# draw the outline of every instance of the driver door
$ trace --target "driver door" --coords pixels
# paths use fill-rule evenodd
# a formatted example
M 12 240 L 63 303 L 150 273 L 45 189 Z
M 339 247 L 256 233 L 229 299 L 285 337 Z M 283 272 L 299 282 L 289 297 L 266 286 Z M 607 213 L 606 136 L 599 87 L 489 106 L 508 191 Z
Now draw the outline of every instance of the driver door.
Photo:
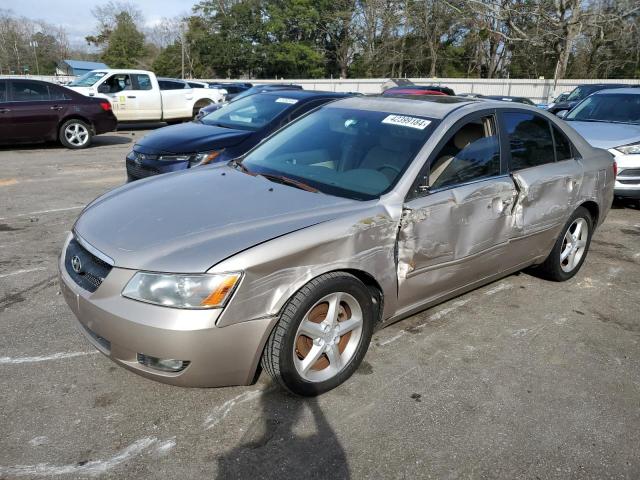
M 495 112 L 491 111 L 469 116 L 457 123 L 443 139 L 430 157 L 425 169 L 416 182 L 416 190 L 405 204 L 398 237 L 398 264 L 399 306 L 401 311 L 406 311 L 481 281 L 507 268 L 501 260 L 510 236 L 512 205 L 517 195 L 515 184 L 507 174 L 506 162 L 501 155 L 500 141 Z

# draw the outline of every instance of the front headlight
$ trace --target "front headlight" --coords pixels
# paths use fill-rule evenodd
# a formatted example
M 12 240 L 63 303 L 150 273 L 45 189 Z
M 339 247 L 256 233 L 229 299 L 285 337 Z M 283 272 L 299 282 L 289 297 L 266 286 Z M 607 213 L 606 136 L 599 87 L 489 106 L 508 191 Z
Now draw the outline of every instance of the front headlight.
M 640 154 L 640 142 L 638 143 L 616 147 L 614 149 L 624 154 Z
M 163 306 L 188 309 L 200 309 L 223 308 L 235 289 L 241 277 L 241 273 L 211 274 L 173 274 L 142 272 L 138 272 L 131 279 L 123 290 L 122 295 L 132 299 Z
M 224 150 L 224 149 L 220 150 L 216 150 L 207 152 L 202 152 L 198 153 L 191 158 L 190 163 L 191 167 L 209 164 L 217 158 Z
M 186 161 L 190 160 L 191 156 L 192 155 L 186 154 L 180 154 L 178 155 L 159 155 L 157 159 L 161 161 Z

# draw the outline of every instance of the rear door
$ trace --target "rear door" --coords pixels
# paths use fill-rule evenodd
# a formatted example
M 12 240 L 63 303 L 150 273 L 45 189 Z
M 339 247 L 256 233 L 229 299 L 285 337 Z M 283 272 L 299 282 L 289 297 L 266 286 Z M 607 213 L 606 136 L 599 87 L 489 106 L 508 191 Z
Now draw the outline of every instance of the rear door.
M 501 259 L 507 247 L 512 223 L 511 207 L 517 193 L 514 182 L 507 173 L 506 160 L 501 155 L 501 146 L 495 110 L 472 114 L 455 124 L 434 151 L 416 182 L 416 188 L 405 204 L 398 237 L 398 268 L 399 300 L 402 310 L 409 310 L 444 295 L 464 288 L 508 268 Z
M 519 110 L 503 110 L 501 114 L 501 127 L 506 140 L 505 149 L 508 153 L 510 172 L 518 188 L 518 195 L 514 210 L 514 227 L 512 231 L 513 245 L 509 252 L 527 261 L 549 252 L 561 228 L 574 208 L 582 179 L 583 169 L 576 150 L 565 135 L 546 118 L 534 112 Z
M 6 108 L 10 109 L 12 125 L 10 127 L 10 137 L 18 141 L 37 140 L 51 140 L 56 138 L 58 121 L 61 108 L 57 101 L 51 99 L 48 84 L 41 82 L 26 80 L 9 80 L 10 88 L 10 100 Z
M 186 83 L 168 80 L 159 80 L 160 88 L 160 92 L 162 99 L 162 109 L 163 119 L 167 120 L 176 119 L 190 118 L 192 113 L 193 89 L 189 88 L 185 88 Z

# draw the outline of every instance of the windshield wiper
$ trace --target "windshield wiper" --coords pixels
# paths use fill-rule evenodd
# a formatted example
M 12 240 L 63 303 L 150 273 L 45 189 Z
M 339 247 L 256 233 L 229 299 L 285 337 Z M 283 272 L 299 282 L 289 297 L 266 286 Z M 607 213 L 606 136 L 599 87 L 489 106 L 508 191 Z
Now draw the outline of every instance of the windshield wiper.
M 285 176 L 269 174 L 261 173 L 259 175 L 264 177 L 273 182 L 287 185 L 292 186 L 299 189 L 318 194 L 319 190 L 309 185 L 290 178 Z
M 245 173 L 253 175 L 253 173 L 245 166 L 241 162 L 236 159 L 232 159 L 228 164 L 229 165 L 244 172 Z

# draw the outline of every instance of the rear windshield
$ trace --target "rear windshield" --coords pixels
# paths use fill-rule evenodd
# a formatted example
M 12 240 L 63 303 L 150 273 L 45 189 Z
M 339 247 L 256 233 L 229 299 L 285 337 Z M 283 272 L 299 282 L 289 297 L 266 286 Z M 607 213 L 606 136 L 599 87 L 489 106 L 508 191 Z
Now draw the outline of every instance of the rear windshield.
M 593 95 L 588 97 L 571 111 L 565 118 L 567 120 L 635 124 L 640 124 L 640 92 L 637 94 L 620 94 L 614 93 Z
M 293 107 L 298 103 L 298 100 L 288 97 L 284 91 L 282 95 L 257 94 L 233 101 L 224 107 L 211 113 L 200 120 L 203 124 L 214 125 L 229 128 L 251 130 L 257 130 L 269 123 L 284 111 Z
M 248 154 L 241 164 L 252 173 L 295 180 L 324 193 L 362 200 L 375 199 L 392 188 L 412 161 L 435 127 L 436 122 L 430 118 L 394 114 L 390 112 L 368 111 L 331 107 L 318 110 L 300 119 L 278 133 Z
M 76 80 L 70 83 L 69 85 L 72 86 L 88 87 L 92 86 L 102 78 L 106 75 L 106 72 L 98 72 L 92 71 L 83 75 Z

